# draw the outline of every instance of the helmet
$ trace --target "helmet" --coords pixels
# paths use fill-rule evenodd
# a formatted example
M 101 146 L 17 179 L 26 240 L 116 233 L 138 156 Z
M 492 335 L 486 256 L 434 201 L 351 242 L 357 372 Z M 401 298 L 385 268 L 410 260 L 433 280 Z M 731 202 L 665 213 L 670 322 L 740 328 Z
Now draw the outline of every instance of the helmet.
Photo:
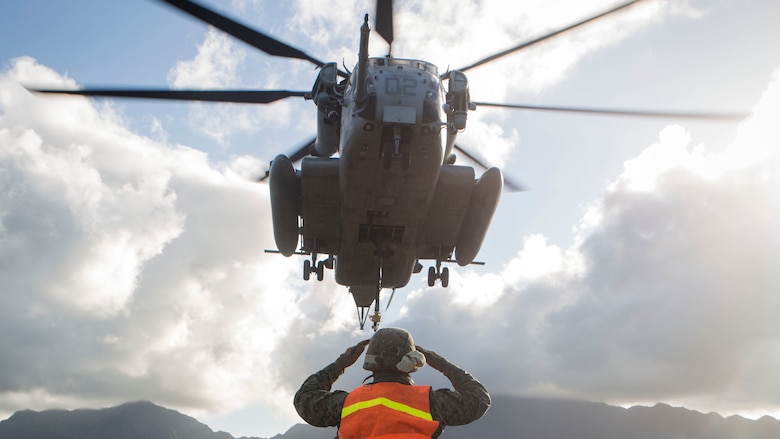
M 405 330 L 398 328 L 380 328 L 372 337 L 366 351 L 363 368 L 374 372 L 389 371 L 412 372 L 425 364 L 424 356 L 417 352 L 411 334 Z

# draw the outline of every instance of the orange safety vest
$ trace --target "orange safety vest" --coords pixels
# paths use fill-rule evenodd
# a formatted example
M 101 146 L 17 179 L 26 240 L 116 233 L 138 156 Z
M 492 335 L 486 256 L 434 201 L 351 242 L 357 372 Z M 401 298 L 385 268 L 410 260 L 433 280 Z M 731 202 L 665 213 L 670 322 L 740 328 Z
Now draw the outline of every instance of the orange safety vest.
M 349 393 L 343 405 L 338 435 L 338 439 L 355 439 L 378 438 L 388 439 L 431 438 L 439 426 L 439 422 L 433 420 L 430 411 L 430 386 L 415 386 L 389 382 L 380 382 L 361 386 Z

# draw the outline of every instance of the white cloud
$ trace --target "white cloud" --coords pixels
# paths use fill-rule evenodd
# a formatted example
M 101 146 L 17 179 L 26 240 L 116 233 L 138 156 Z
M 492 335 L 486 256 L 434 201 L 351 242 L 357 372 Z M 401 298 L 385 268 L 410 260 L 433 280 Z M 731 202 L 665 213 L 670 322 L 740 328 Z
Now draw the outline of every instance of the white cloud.
M 468 121 L 466 130 L 459 136 L 457 144 L 471 154 L 482 158 L 484 163 L 490 166 L 496 166 L 503 168 L 508 158 L 520 143 L 520 136 L 516 129 L 506 133 L 500 124 L 490 120 L 489 116 L 481 112 L 471 114 Z M 469 160 L 464 157 L 458 157 L 458 163 L 464 163 Z
M 480 275 L 466 283 L 453 282 L 449 291 L 438 289 L 416 292 L 409 300 L 403 326 L 432 338 L 457 358 L 490 358 L 491 362 L 471 361 L 470 370 L 500 392 L 560 395 L 615 402 L 638 401 L 671 401 L 702 410 L 734 411 L 761 407 L 765 410 L 780 407 L 776 380 L 763 372 L 780 368 L 773 348 L 780 340 L 780 329 L 776 317 L 780 311 L 780 277 L 774 267 L 780 255 L 780 154 L 777 124 L 778 80 L 774 79 L 750 119 L 743 122 L 736 139 L 724 153 L 708 153 L 702 144 L 691 148 L 691 136 L 681 127 L 670 127 L 661 132 L 661 141 L 626 163 L 625 170 L 583 220 L 576 245 L 566 252 L 546 246 L 542 237 L 529 237 L 520 253 L 502 271 L 503 286 L 496 285 L 496 274 Z M 468 307 L 460 306 L 463 296 L 473 297 Z M 423 315 L 420 310 L 433 310 L 435 315 Z
M 239 70 L 246 56 L 245 50 L 239 47 L 233 38 L 223 32 L 209 26 L 209 28 L 194 59 L 186 61 L 178 61 L 168 74 L 169 83 L 175 88 L 219 88 L 234 85 L 239 82 Z
M 252 88 L 243 82 L 246 54 L 243 43 L 237 41 L 222 31 L 209 27 L 203 41 L 198 47 L 197 53 L 193 59 L 179 62 L 168 72 L 168 81 L 173 88 L 203 89 L 237 89 Z M 263 129 L 288 124 L 291 108 L 289 102 L 278 102 L 267 106 L 258 106 L 239 104 L 192 103 L 189 110 L 188 124 L 193 131 L 209 137 L 223 147 L 229 146 L 234 137 L 243 133 L 256 133 Z M 262 88 L 273 88 L 278 78 L 277 74 L 264 74 Z
M 614 2 L 582 2 L 563 0 L 554 2 L 547 1 L 505 2 L 482 1 L 464 2 L 454 5 L 447 2 L 416 1 L 399 3 L 396 24 L 396 56 L 428 59 L 443 70 L 463 67 L 482 58 L 561 28 L 615 6 Z M 589 54 L 608 45 L 612 45 L 637 32 L 669 12 L 660 2 L 645 2 L 615 15 L 612 20 L 602 20 L 493 62 L 489 66 L 479 67 L 468 71 L 473 99 L 484 101 L 503 101 L 509 92 L 537 92 L 560 81 L 570 68 Z M 467 24 L 457 26 L 453 23 Z
M 300 41 L 304 51 L 326 62 L 336 60 L 340 65 L 342 58 L 350 69 L 356 63 L 360 31 L 365 12 L 369 14 L 372 18 L 375 13 L 375 3 L 367 0 L 335 0 L 325 6 L 316 0 L 299 0 L 294 3 L 293 16 L 289 25 L 294 30 L 297 37 L 295 41 Z M 371 22 L 373 28 L 373 18 Z
M 8 336 L 0 344 L 0 356 L 5 359 L 0 389 L 5 401 L 15 401 L 13 407 L 3 404 L 3 409 L 61 402 L 70 406 L 113 404 L 131 399 L 148 399 L 181 409 L 221 411 L 245 404 L 276 385 L 272 374 L 258 377 L 257 370 L 275 370 L 271 357 L 277 341 L 300 312 L 288 285 L 300 273 L 285 259 L 263 254 L 264 248 L 272 248 L 266 188 L 240 176 L 260 167 L 255 159 L 235 158 L 231 163 L 214 166 L 201 152 L 148 139 L 129 132 L 114 112 L 99 111 L 87 99 L 32 96 L 15 82 L 46 81 L 57 87 L 68 82 L 28 57 L 16 60 L 0 79 L 1 97 L 0 144 L 0 281 L 3 285 L 1 327 Z

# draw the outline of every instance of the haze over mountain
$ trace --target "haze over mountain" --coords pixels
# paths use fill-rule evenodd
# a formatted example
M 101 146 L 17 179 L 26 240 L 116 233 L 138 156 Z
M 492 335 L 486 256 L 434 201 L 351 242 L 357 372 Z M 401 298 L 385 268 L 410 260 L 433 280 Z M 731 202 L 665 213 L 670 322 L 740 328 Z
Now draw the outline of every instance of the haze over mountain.
M 688 439 L 772 439 L 780 437 L 780 421 L 766 416 L 755 421 L 736 416 L 726 418 L 714 413 L 704 414 L 686 409 L 660 404 L 650 407 L 638 406 L 626 409 L 595 402 L 498 396 L 487 414 L 481 420 L 466 426 L 448 427 L 442 436 L 451 439 L 483 438 L 584 439 L 661 439 L 665 438 Z M 28 410 L 20 411 L 0 423 L 0 439 L 235 439 L 230 433 L 213 431 L 206 425 L 189 416 L 142 400 L 106 409 L 50 410 L 39 412 Z M 298 424 L 271 439 L 332 439 L 336 433 L 335 428 L 319 428 Z

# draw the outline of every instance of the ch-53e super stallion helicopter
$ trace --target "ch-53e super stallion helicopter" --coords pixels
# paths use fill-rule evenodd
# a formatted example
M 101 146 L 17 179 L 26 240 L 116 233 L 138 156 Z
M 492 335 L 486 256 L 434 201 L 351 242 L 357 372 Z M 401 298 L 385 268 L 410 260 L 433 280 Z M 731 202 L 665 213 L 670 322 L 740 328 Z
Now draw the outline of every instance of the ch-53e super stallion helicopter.
M 375 310 L 371 317 L 375 331 L 380 323 L 379 296 L 382 289 L 395 289 L 407 285 L 412 274 L 423 270 L 420 261 L 429 260 L 428 285 L 432 287 L 437 280 L 446 288 L 450 272 L 441 264 L 455 262 L 462 266 L 474 263 L 505 185 L 513 190 L 520 187 L 504 180 L 500 169 L 490 168 L 477 179 L 473 167 L 455 165 L 456 151 L 484 167 L 477 159 L 456 145 L 456 136 L 466 128 L 467 114 L 479 105 L 545 110 L 674 117 L 719 118 L 732 115 L 629 111 L 484 103 L 471 101 L 468 82 L 464 72 L 639 2 L 631 1 L 572 25 L 477 61 L 463 68 L 440 73 L 437 67 L 423 60 L 368 56 L 369 25 L 367 13 L 360 28 L 358 63 L 351 72 L 341 71 L 335 62 L 327 63 L 189 0 L 161 0 L 269 54 L 310 61 L 320 67 L 313 89 L 304 91 L 274 90 L 169 90 L 127 89 L 35 90 L 41 92 L 99 96 L 250 103 L 268 103 L 293 96 L 313 101 L 317 109 L 316 137 L 289 156 L 279 155 L 273 159 L 268 174 L 276 251 L 286 256 L 304 255 L 303 276 L 307 281 L 313 273 L 322 281 L 324 268 L 334 269 L 336 282 L 349 288 L 356 304 L 361 328 L 365 325 L 372 303 Z M 377 0 L 376 31 L 393 47 L 392 0 Z M 300 161 L 299 171 L 292 164 Z

